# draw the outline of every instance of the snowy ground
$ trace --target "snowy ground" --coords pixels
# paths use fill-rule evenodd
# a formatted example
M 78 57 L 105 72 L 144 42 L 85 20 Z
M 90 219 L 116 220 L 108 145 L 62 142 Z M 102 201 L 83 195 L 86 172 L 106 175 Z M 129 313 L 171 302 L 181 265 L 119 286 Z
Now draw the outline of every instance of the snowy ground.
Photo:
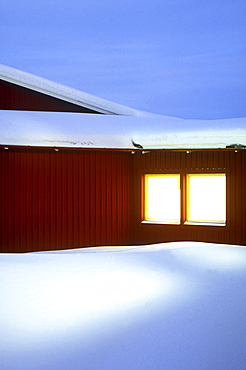
M 206 369 L 245 369 L 246 359 L 246 247 L 186 242 L 181 243 L 169 243 L 143 247 L 120 247 L 94 248 L 44 253 L 14 254 L 0 254 L 0 370 L 54 369 L 85 370 L 112 369 L 153 370 L 192 369 L 197 370 Z

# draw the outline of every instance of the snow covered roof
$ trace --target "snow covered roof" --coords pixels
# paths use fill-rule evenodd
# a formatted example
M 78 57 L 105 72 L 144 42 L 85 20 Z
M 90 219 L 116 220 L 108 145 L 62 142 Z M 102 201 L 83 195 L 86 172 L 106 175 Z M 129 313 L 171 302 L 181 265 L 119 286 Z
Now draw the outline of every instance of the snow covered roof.
M 57 98 L 62 100 L 85 108 L 90 109 L 98 113 L 106 114 L 119 115 L 126 115 L 135 116 L 142 115 L 142 112 L 119 104 L 108 101 L 76 89 L 71 88 L 48 80 L 10 67 L 6 66 L 0 64 L 0 79 L 11 83 L 17 85 Z
M 187 120 L 151 114 L 140 117 L 105 115 L 92 114 L 20 111 L 2 111 L 0 113 L 0 145 L 44 146 L 51 147 L 97 148 L 136 149 L 132 142 L 139 144 L 145 149 L 167 149 L 222 148 L 234 144 L 246 145 L 246 118 L 215 120 Z
M 0 64 L 0 79 L 21 86 L 34 90 L 95 111 L 104 114 L 68 113 L 0 110 L 0 145 L 46 146 L 51 147 L 78 147 L 131 149 L 135 148 L 134 143 L 139 144 L 137 148 L 152 149 L 176 149 L 209 148 L 224 148 L 229 145 L 238 144 L 246 145 L 246 118 L 219 120 L 186 120 L 178 118 L 159 115 L 144 112 L 123 106 L 94 96 L 6 66 Z

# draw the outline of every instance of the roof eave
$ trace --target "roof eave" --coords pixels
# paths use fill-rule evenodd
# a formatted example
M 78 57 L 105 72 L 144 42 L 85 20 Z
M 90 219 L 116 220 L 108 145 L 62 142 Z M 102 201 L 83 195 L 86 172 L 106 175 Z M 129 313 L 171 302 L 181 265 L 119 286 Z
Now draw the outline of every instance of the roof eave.
M 135 116 L 140 114 L 141 112 L 132 108 L 127 107 L 120 104 L 109 101 L 84 92 L 76 89 L 71 88 L 31 74 L 6 66 L 0 64 L 0 79 L 13 84 L 38 92 L 88 109 L 93 110 L 98 113 L 109 115 L 118 115 Z

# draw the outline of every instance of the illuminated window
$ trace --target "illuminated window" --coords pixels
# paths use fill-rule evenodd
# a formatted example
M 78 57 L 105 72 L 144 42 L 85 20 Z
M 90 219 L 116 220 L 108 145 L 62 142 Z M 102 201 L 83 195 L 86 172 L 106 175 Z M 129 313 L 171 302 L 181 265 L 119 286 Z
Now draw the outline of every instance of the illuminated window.
M 180 223 L 180 175 L 145 175 L 145 221 L 153 221 L 167 223 Z
M 180 173 L 182 174 L 148 174 L 144 175 L 144 201 L 142 222 L 153 223 L 157 223 L 194 225 L 196 224 L 225 226 L 226 222 L 226 174 L 222 173 L 198 174 Z M 182 182 L 182 188 L 180 185 Z
M 187 180 L 187 222 L 213 223 L 225 223 L 226 219 L 226 178 L 225 174 L 188 174 L 186 178 Z

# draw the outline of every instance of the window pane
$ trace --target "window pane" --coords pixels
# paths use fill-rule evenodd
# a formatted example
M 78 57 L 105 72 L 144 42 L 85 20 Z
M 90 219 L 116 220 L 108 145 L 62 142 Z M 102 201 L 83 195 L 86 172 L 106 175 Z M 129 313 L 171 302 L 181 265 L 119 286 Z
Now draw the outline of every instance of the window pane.
M 226 219 L 226 174 L 201 174 L 193 175 L 189 174 L 191 175 L 187 175 L 187 221 L 202 222 L 210 222 L 225 223 Z
M 145 175 L 145 220 L 150 220 L 159 222 L 176 223 L 180 222 L 180 175 Z

